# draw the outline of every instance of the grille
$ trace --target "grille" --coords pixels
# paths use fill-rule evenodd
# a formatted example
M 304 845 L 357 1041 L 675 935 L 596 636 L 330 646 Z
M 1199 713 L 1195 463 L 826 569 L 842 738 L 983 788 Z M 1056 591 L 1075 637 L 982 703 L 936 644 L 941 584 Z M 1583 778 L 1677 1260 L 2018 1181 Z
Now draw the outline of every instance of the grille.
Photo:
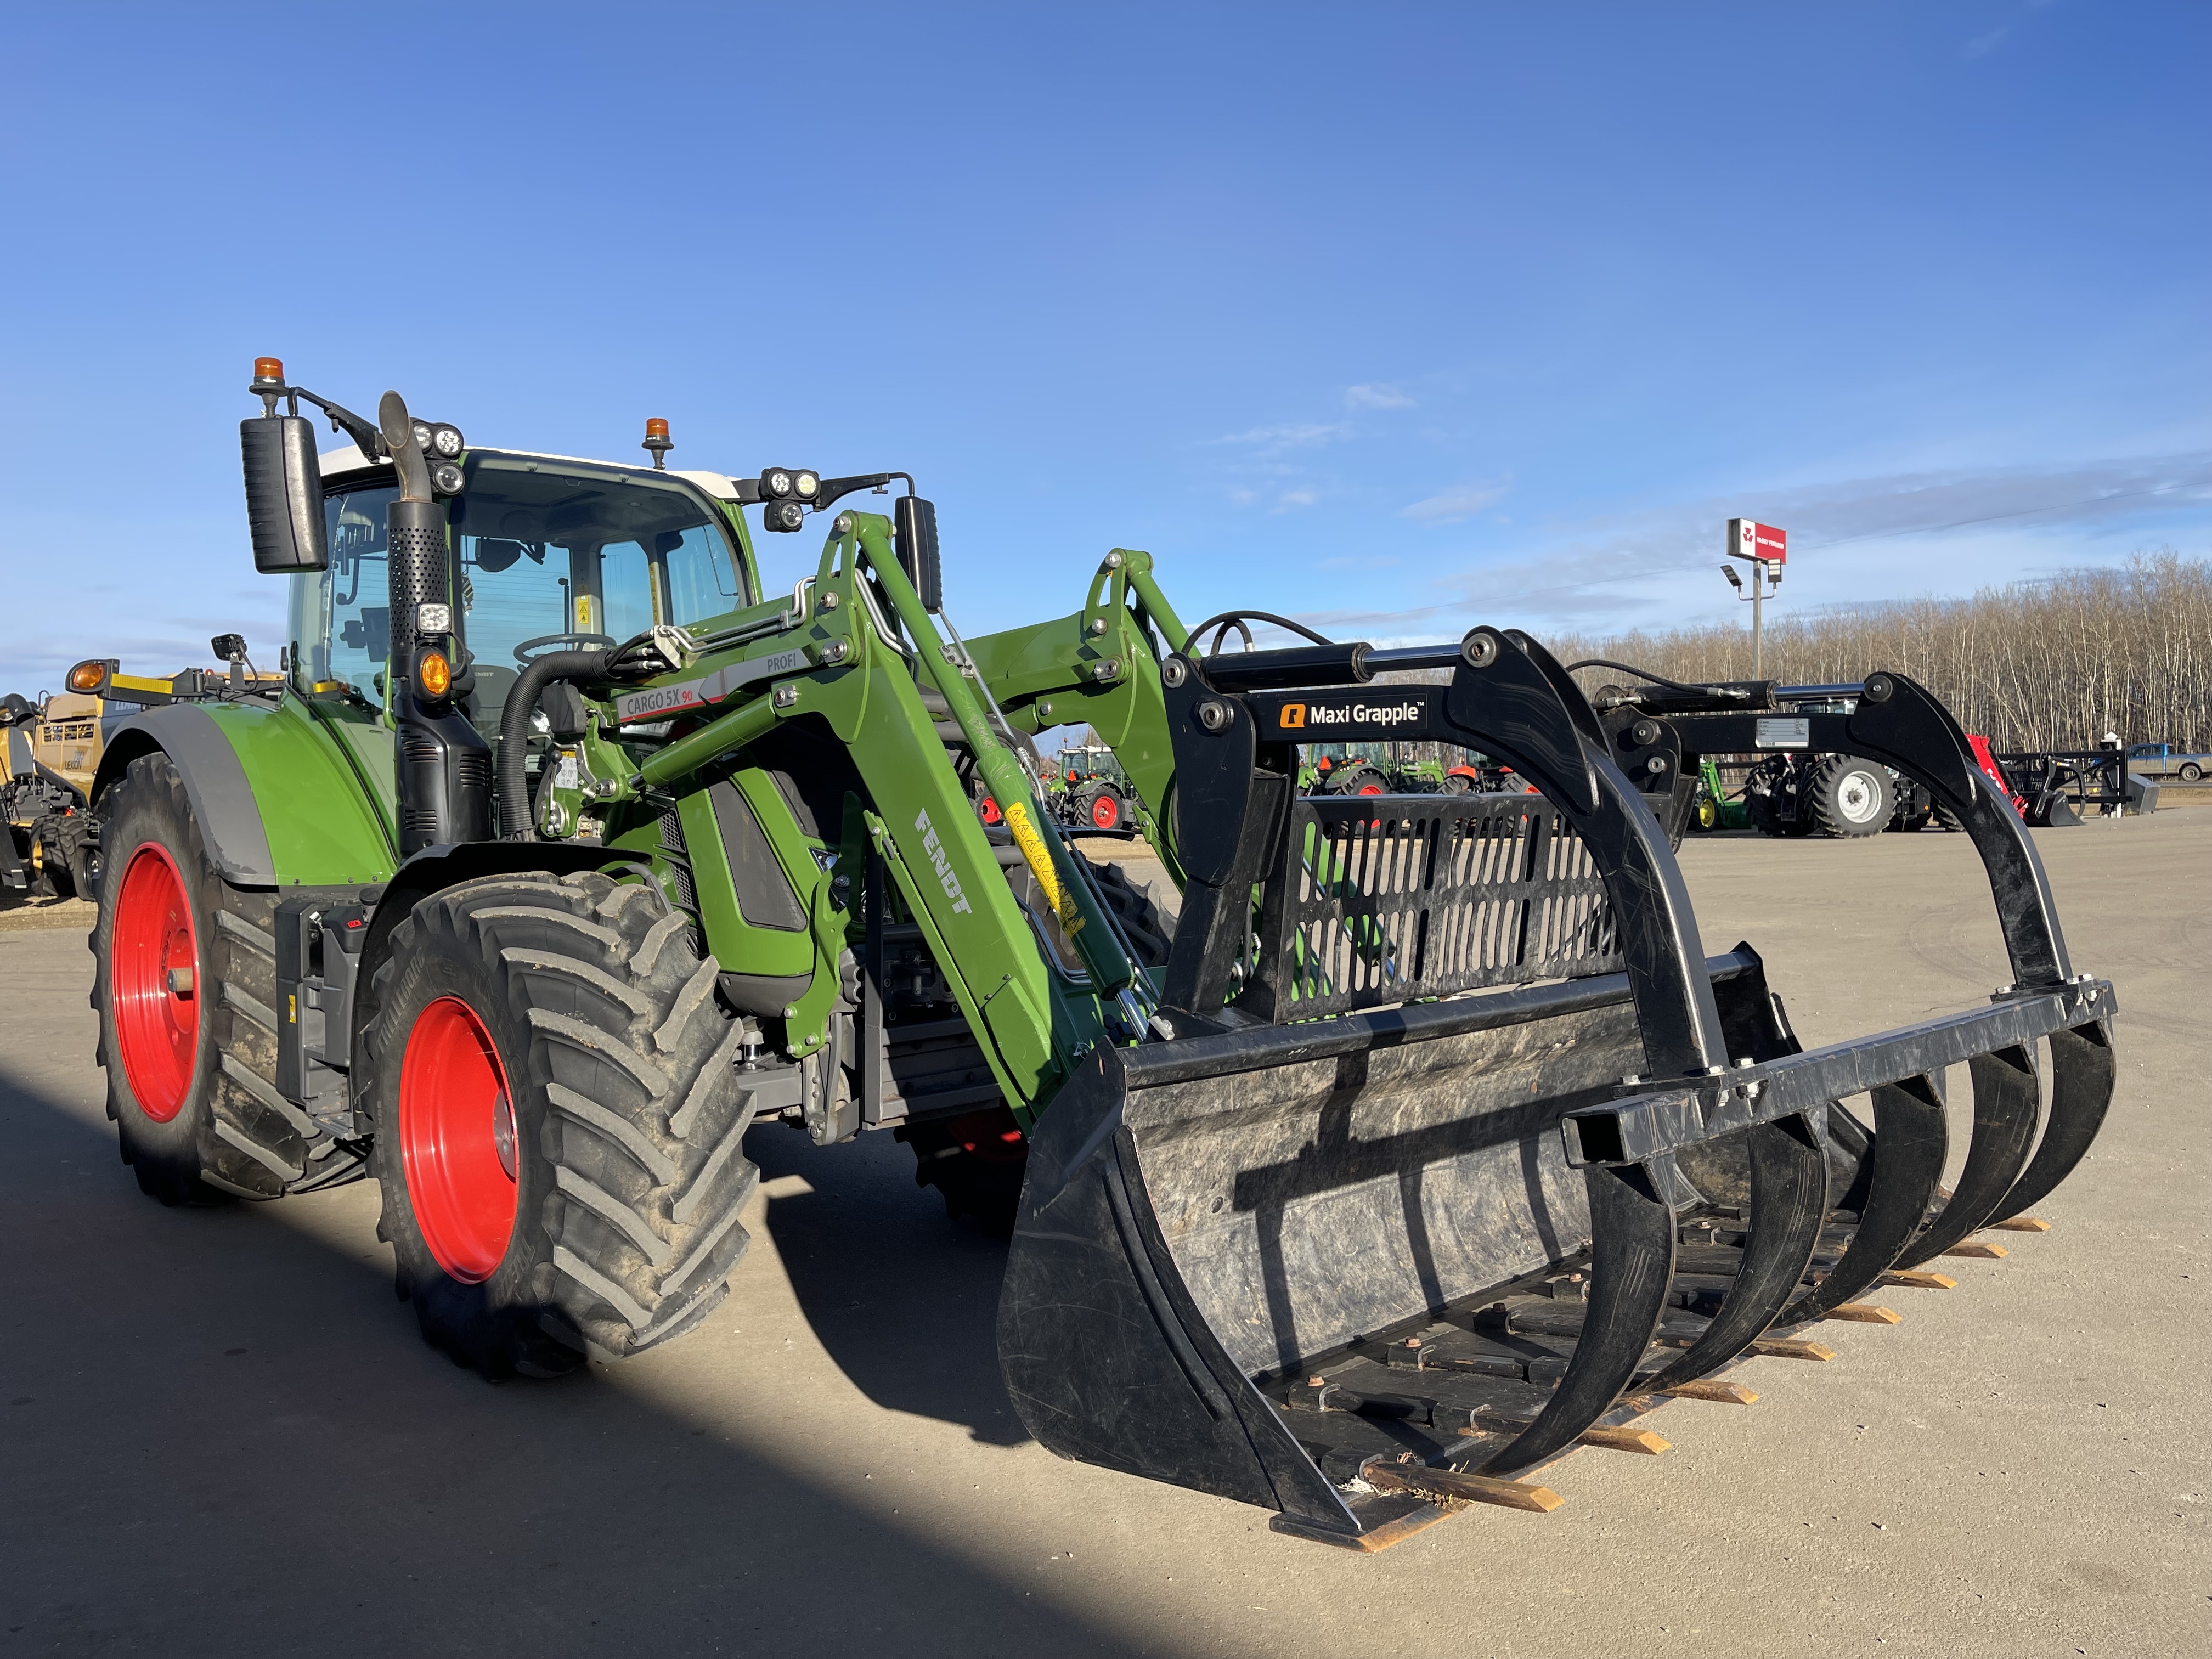
M 1317 1017 L 1479 988 L 1615 972 L 1621 965 L 1613 916 L 1589 850 L 1547 801 L 1526 795 L 1304 798 L 1294 803 L 1285 857 L 1267 888 L 1253 983 L 1237 1006 L 1273 1019 Z
M 659 824 L 662 848 L 670 875 L 670 897 L 693 919 L 690 935 L 694 951 L 703 957 L 707 950 L 703 929 L 698 921 L 699 909 L 685 840 L 678 811 L 672 807 L 660 816 Z

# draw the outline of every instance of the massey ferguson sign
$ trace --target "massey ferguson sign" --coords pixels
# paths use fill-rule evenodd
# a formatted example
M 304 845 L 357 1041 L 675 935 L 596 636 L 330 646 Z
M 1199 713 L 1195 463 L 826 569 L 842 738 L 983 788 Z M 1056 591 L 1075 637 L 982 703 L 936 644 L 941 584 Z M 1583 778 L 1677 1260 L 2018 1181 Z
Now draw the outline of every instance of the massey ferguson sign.
M 1728 520 L 1728 554 L 1729 557 L 1757 560 L 1777 565 L 1786 564 L 1787 549 L 1786 532 L 1779 528 L 1739 518 Z

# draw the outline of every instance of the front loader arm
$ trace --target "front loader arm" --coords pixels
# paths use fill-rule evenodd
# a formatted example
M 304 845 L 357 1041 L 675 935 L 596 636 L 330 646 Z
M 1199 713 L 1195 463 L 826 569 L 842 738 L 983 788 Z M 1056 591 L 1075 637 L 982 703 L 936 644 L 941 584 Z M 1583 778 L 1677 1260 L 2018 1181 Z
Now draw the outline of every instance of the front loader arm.
M 1162 650 L 1181 649 L 1186 630 L 1154 581 L 1152 556 L 1139 550 L 1116 549 L 1102 560 L 1079 612 L 969 641 L 968 647 L 985 684 L 1015 727 L 1031 733 L 1057 726 L 1088 724 L 1115 752 L 1136 792 L 1140 827 L 1179 889 L 1186 878 L 1172 813 L 1175 760 L 1158 664 Z
M 1121 1001 L 1117 1024 L 1130 1028 L 1130 992 L 1146 988 L 1058 838 L 1038 830 L 1040 811 L 1017 759 L 996 737 L 960 655 L 941 640 L 893 554 L 889 522 L 875 514 L 841 514 L 816 575 L 784 613 L 744 620 L 729 631 L 744 636 L 625 695 L 646 713 L 679 708 L 690 728 L 648 756 L 617 787 L 627 805 L 696 801 L 718 778 L 750 763 L 754 747 L 833 742 L 848 757 L 866 792 L 819 853 L 825 870 L 787 869 L 802 892 L 817 952 L 812 982 L 785 1015 L 787 1049 L 810 1053 L 834 1040 L 839 951 L 861 922 L 863 884 L 854 874 L 833 902 L 826 866 L 854 854 L 880 860 L 982 1048 L 1006 1097 L 1025 1125 L 1077 1060 L 1108 1037 L 1109 1001 Z M 1007 811 L 1030 870 L 1052 911 L 1036 923 L 1014 893 L 945 750 L 948 739 L 965 744 Z M 730 878 L 717 860 L 696 856 L 690 865 L 710 945 L 719 950 L 715 917 L 738 914 L 704 887 Z M 1074 975 L 1054 964 L 1035 928 L 1057 921 L 1089 972 Z M 957 736 L 922 702 L 925 686 L 939 696 Z M 711 813 L 688 813 L 711 837 Z

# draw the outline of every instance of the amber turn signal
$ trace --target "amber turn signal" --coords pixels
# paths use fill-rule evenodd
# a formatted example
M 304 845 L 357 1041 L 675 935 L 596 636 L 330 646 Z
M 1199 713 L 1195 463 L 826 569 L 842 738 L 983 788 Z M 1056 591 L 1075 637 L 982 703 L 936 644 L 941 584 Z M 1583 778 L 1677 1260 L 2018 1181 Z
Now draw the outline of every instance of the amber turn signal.
M 106 663 L 99 660 L 88 660 L 74 665 L 67 675 L 66 683 L 70 692 L 92 693 L 98 691 L 106 679 L 107 671 Z
M 418 661 L 417 686 L 423 695 L 434 698 L 445 698 L 450 691 L 452 678 L 448 659 L 441 651 L 425 651 Z

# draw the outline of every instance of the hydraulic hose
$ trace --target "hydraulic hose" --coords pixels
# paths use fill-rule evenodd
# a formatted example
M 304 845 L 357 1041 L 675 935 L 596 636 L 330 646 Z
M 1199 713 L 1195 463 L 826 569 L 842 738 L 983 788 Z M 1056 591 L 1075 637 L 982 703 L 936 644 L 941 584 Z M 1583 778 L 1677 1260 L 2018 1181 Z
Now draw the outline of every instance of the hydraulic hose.
M 526 787 L 526 763 L 531 718 L 544 689 L 554 682 L 606 678 L 610 653 L 604 651 L 568 650 L 548 653 L 532 659 L 522 669 L 502 704 L 496 775 L 500 822 L 503 834 L 511 838 L 534 839 L 536 835 Z

